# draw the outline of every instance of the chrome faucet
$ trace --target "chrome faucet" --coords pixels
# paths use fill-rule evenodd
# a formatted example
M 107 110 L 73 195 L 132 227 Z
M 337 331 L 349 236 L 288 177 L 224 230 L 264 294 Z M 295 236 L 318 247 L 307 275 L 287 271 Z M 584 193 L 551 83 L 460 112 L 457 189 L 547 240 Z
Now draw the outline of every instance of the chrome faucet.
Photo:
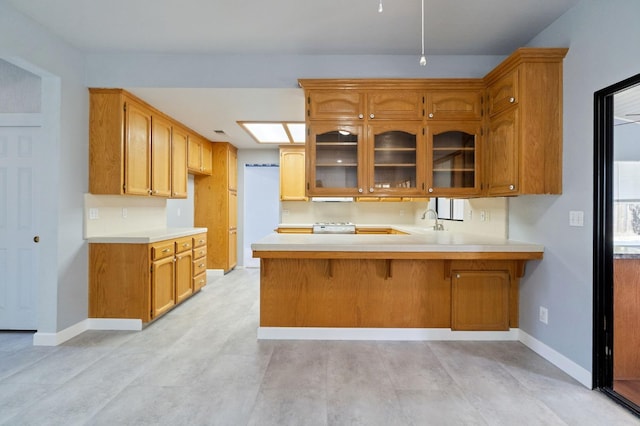
M 425 220 L 428 214 L 429 213 L 433 213 L 434 219 L 435 220 L 433 228 L 436 231 L 443 231 L 444 229 L 443 224 L 438 221 L 438 215 L 436 211 L 432 209 L 427 209 L 422 215 L 421 220 Z

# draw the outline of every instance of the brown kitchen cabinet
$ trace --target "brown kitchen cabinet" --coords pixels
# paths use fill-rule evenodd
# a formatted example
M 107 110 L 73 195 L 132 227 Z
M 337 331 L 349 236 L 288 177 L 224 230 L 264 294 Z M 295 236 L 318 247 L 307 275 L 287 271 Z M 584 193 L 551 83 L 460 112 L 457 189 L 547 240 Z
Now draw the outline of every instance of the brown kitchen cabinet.
M 151 318 L 156 318 L 169 310 L 176 304 L 175 277 L 175 254 L 174 241 L 158 243 L 151 245 L 152 258 L 151 269 Z
M 207 261 L 207 249 L 206 234 L 200 234 L 192 238 L 193 254 L 193 291 L 196 292 L 206 285 L 207 281 L 206 271 L 207 267 L 206 263 Z
M 562 48 L 520 48 L 482 79 L 300 79 L 299 83 L 305 89 L 307 134 L 306 165 L 306 196 L 398 197 L 409 196 L 422 197 L 432 195 L 448 197 L 504 196 L 526 194 L 559 194 L 562 190 L 562 61 L 568 49 Z M 394 179 L 385 178 L 377 160 L 373 133 L 382 126 L 402 131 L 407 122 L 424 126 L 416 138 L 421 140 L 426 133 L 426 151 L 424 155 L 418 154 L 414 166 L 407 166 L 408 160 L 402 167 L 416 167 L 415 185 L 409 178 L 409 186 L 393 186 Z M 458 145 L 463 149 L 450 149 L 447 145 Z M 417 142 L 416 150 L 425 149 Z
M 188 131 L 181 127 L 174 125 L 172 129 L 171 159 L 172 163 L 171 172 L 171 198 L 187 198 L 188 194 L 187 150 L 188 144 Z
M 280 157 L 279 169 L 280 191 L 280 201 L 307 201 L 308 199 L 305 194 L 305 146 L 281 146 L 279 151 Z
M 307 145 L 307 182 L 306 193 L 310 196 L 334 195 L 345 196 L 373 196 L 378 197 L 395 196 L 420 196 L 424 190 L 423 164 L 424 164 L 423 128 L 421 122 L 386 122 L 382 121 L 366 126 L 349 122 L 337 123 L 314 122 L 309 125 L 309 139 Z
M 152 195 L 168 198 L 172 196 L 172 123 L 168 120 L 164 119 L 159 116 L 152 116 L 151 147 L 151 187 Z
M 500 330 L 504 331 L 509 329 L 509 276 L 507 271 L 452 271 L 452 321 L 451 326 L 452 330 Z
M 191 134 L 190 133 L 188 141 L 188 150 L 187 157 L 188 171 L 193 174 L 200 175 L 211 175 L 212 171 L 212 153 L 211 142 L 197 135 Z
M 89 149 L 89 192 L 93 194 L 152 196 L 168 198 L 186 198 L 186 165 L 184 139 L 185 128 L 177 122 L 133 95 L 121 89 L 106 89 L 90 88 Z M 196 137 L 194 133 L 189 131 L 189 137 Z
M 482 151 L 482 123 L 478 121 L 435 121 L 429 123 L 426 128 L 427 149 L 426 166 L 427 173 L 426 180 L 427 191 L 430 196 L 462 197 L 477 196 L 481 194 L 482 167 L 481 155 Z
M 237 262 L 237 148 L 227 142 L 215 142 L 210 144 L 212 151 L 213 168 L 210 176 L 196 175 L 195 179 L 194 214 L 194 226 L 208 228 L 207 241 L 207 268 L 222 270 L 226 273 L 235 267 Z
M 191 296 L 194 292 L 193 283 L 194 275 L 192 268 L 193 257 L 192 242 L 193 238 L 189 236 L 175 241 L 175 297 L 176 303 L 179 303 Z
M 527 194 L 562 194 L 562 61 L 568 50 L 563 48 L 520 48 L 484 78 L 487 86 L 488 132 L 486 140 L 486 194 L 490 196 L 503 196 Z
M 89 243 L 89 318 L 112 318 L 139 319 L 144 323 L 151 321 L 164 314 L 202 288 L 193 285 L 196 281 L 196 272 L 201 275 L 202 271 L 192 268 L 192 240 L 205 241 L 201 245 L 206 243 L 206 233 L 181 238 L 165 240 L 147 244 L 111 243 Z
M 434 121 L 448 120 L 461 121 L 478 121 L 482 120 L 483 114 L 483 98 L 484 86 L 480 81 L 475 84 L 466 81 L 463 88 L 454 87 L 446 89 L 434 89 L 426 92 L 426 99 L 425 106 L 427 122 Z

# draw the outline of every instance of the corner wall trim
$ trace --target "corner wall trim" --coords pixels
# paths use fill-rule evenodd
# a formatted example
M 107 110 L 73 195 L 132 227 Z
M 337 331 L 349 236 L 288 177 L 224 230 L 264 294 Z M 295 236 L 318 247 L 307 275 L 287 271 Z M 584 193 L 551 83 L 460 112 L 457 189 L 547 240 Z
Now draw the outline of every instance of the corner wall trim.
M 133 331 L 138 331 L 142 330 L 142 321 L 138 319 L 123 319 L 101 318 L 88 318 L 73 325 L 65 329 L 55 333 L 50 333 L 36 332 L 33 337 L 33 346 L 57 346 L 75 337 L 88 330 L 110 330 Z
M 562 370 L 567 374 L 589 389 L 592 389 L 592 373 L 587 370 L 576 363 L 550 347 L 531 336 L 520 329 L 520 336 L 519 341 L 532 350 Z

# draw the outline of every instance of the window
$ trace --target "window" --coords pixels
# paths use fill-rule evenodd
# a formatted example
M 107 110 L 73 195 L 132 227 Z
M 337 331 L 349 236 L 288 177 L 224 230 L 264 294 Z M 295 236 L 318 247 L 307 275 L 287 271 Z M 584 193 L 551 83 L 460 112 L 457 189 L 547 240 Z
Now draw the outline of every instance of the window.
M 463 221 L 464 215 L 464 200 L 460 199 L 455 199 L 439 197 L 435 199 L 436 209 L 437 214 L 439 219 L 450 220 Z

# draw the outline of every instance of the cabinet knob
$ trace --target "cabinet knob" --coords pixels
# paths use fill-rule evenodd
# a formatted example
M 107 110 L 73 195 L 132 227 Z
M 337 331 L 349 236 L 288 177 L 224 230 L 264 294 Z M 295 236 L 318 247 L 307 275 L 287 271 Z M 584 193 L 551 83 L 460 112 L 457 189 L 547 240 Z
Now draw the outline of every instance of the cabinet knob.
M 363 193 L 364 192 L 362 188 L 359 188 L 358 191 L 359 193 Z
M 434 190 L 431 186 L 428 190 L 429 193 L 432 193 Z
M 363 114 L 359 114 L 358 117 L 359 119 L 363 119 L 364 117 L 364 115 Z
M 515 102 L 515 98 L 514 97 L 510 97 L 509 100 L 510 103 L 514 103 Z
M 433 118 L 434 116 L 434 114 L 433 113 L 429 113 L 428 116 L 429 118 Z
M 370 115 L 371 120 L 372 119 L 376 118 L 375 117 L 375 116 L 372 112 Z
M 511 190 L 515 190 L 515 184 L 514 186 L 513 184 L 509 186 L 510 191 Z
M 374 188 L 372 187 L 370 187 L 369 190 L 370 193 L 374 192 Z
M 456 278 L 459 279 L 460 278 L 460 274 L 456 274 Z

